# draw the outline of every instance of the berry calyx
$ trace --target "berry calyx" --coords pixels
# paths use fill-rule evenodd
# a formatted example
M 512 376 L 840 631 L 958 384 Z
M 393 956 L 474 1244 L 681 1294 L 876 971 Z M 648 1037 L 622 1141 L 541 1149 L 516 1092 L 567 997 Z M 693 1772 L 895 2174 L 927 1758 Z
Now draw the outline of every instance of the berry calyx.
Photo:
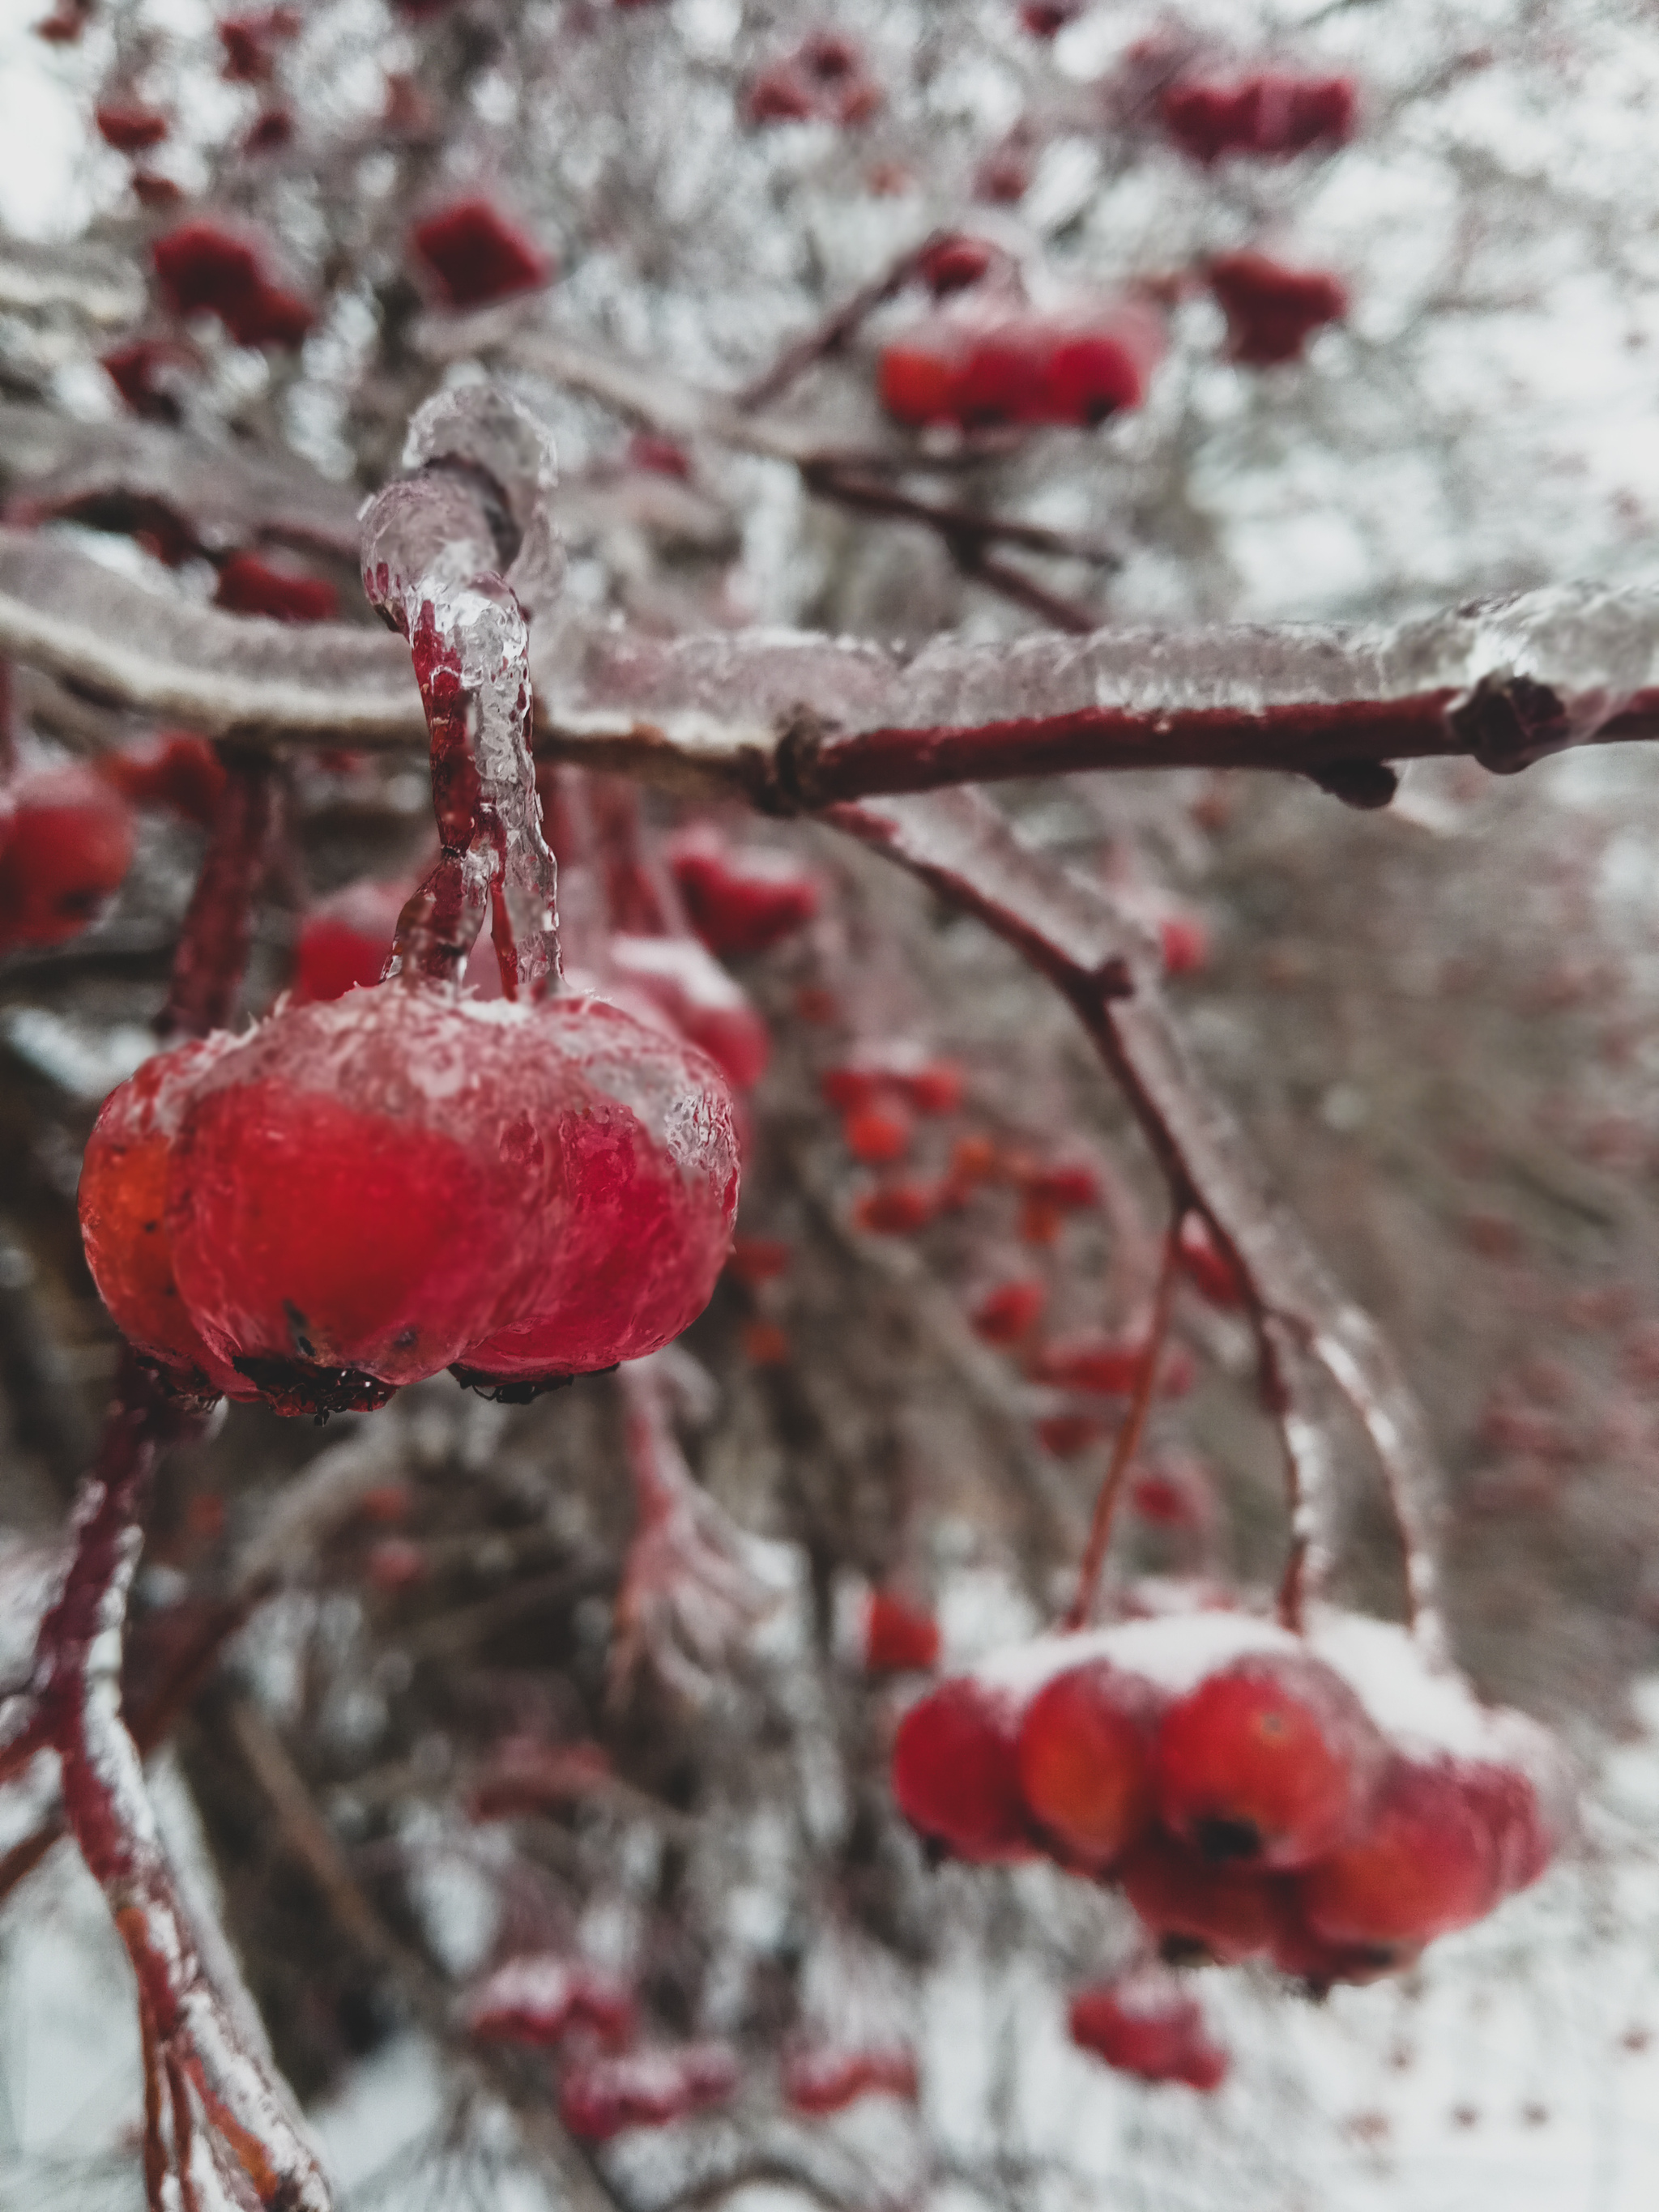
M 1308 1865 L 1351 1835 L 1362 1818 L 1383 1756 L 1381 1740 L 1354 1693 L 1328 1668 L 1307 1656 L 1265 1655 L 1243 1658 L 1206 1680 L 1167 1710 L 1159 1727 L 1152 1759 L 1160 1818 L 1209 1863 L 1285 1869 Z

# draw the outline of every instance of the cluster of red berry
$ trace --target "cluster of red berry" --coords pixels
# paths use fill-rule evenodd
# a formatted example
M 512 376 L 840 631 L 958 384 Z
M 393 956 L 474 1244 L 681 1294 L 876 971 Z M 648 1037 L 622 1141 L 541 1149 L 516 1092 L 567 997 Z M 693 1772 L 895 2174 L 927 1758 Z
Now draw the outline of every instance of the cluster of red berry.
M 743 105 L 746 120 L 753 125 L 821 120 L 846 129 L 866 122 L 883 106 L 883 94 L 870 70 L 863 49 L 854 40 L 835 32 L 816 31 L 808 34 L 791 52 L 762 69 L 750 83 Z
M 460 2024 L 476 2039 L 559 2051 L 561 2113 L 572 2131 L 585 2141 L 605 2141 L 629 2129 L 659 2126 L 726 2101 L 738 2084 L 739 2063 L 729 2046 L 713 2042 L 641 2048 L 637 2044 L 639 2021 L 632 1992 L 622 1978 L 592 1965 L 551 1952 L 514 1956 L 476 1985 L 460 2007 Z M 884 2094 L 914 2102 L 920 2090 L 915 2055 L 904 2045 L 850 2046 L 802 2043 L 785 2053 L 779 2069 L 784 2102 L 802 2117 L 826 2117 L 872 2094 Z
M 1349 306 L 1346 289 L 1338 279 L 1326 271 L 1295 270 L 1257 252 L 1247 251 L 1218 257 L 1209 265 L 1209 287 L 1227 319 L 1231 358 L 1249 366 L 1271 366 L 1301 358 L 1309 337 L 1316 330 L 1345 318 Z
M 1218 2089 L 1230 2070 L 1229 2053 L 1208 2037 L 1198 2002 L 1178 1986 L 1168 1972 L 1146 1964 L 1076 1994 L 1069 2006 L 1068 2026 L 1073 2042 L 1100 2057 L 1109 2066 L 1151 2082 L 1179 2082 L 1206 2094 Z
M 267 252 L 260 240 L 212 218 L 198 217 L 182 222 L 155 241 L 151 258 L 160 290 L 168 307 L 179 317 L 204 312 L 217 317 L 235 343 L 250 347 L 297 348 L 312 327 L 316 317 L 310 304 L 276 283 L 270 273 Z
M 915 427 L 946 422 L 963 428 L 1054 425 L 1091 426 L 1144 400 L 1150 375 L 1164 349 L 1164 325 L 1157 312 L 1144 303 L 1121 300 L 1079 304 L 1067 310 L 1044 312 L 1018 307 L 967 307 L 939 313 L 887 344 L 881 356 L 878 386 L 882 404 L 896 421 Z
M 1348 1614 L 1322 1616 L 1307 1638 L 1239 1613 L 1216 1610 L 1144 1620 L 1025 1645 L 938 1685 L 905 1713 L 894 1743 L 892 1784 L 904 1814 L 933 1844 L 972 1862 L 1009 1862 L 1043 1854 L 1070 1871 L 1118 1887 L 1167 1963 L 1270 1961 L 1295 1980 L 1319 1988 L 1395 1971 L 1434 1938 L 1475 1921 L 1543 1873 L 1563 1837 L 1568 1790 L 1562 1754 L 1546 1732 L 1518 1713 L 1481 1708 L 1457 1677 L 1430 1668 L 1407 1631 Z
M 1184 76 L 1162 94 L 1158 113 L 1168 133 L 1184 151 L 1206 166 L 1227 155 L 1285 160 L 1319 145 L 1335 146 L 1346 143 L 1354 133 L 1358 106 L 1356 88 L 1351 78 L 1297 76 L 1286 71 L 1261 70 L 1229 82 Z
M 409 235 L 411 252 L 438 306 L 456 309 L 471 308 L 538 288 L 550 282 L 556 272 L 555 261 L 519 226 L 514 223 L 486 197 L 474 194 L 438 207 L 415 223 Z

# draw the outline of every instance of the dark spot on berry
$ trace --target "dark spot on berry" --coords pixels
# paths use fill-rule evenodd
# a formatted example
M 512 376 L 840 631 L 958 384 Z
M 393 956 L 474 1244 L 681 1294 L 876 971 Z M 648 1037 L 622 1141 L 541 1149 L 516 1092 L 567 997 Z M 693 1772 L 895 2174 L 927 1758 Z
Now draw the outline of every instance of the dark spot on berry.
M 1207 1863 L 1217 1864 L 1259 1859 L 1264 1843 L 1256 1824 L 1247 1820 L 1212 1814 L 1197 1822 L 1194 1838 L 1203 1858 Z

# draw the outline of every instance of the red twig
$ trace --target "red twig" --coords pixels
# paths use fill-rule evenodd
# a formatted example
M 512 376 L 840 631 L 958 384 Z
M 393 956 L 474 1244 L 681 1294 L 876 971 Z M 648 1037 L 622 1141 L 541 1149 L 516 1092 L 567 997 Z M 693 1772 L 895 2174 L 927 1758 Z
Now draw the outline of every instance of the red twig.
M 1200 1212 L 1243 1288 L 1277 1403 L 1291 1472 L 1293 1547 L 1299 1545 L 1298 1589 L 1319 1559 L 1312 1538 L 1325 1516 L 1323 1434 L 1296 1391 L 1288 1352 L 1322 1368 L 1360 1419 L 1379 1462 L 1404 1548 L 1410 1617 L 1424 1648 L 1437 1660 L 1447 1652 L 1439 1601 L 1437 1547 L 1443 1513 L 1434 1463 L 1419 1406 L 1373 1323 L 1336 1287 L 1287 1215 L 1269 1198 L 1240 1132 L 1193 1070 L 1161 1000 L 1154 949 L 1096 884 L 1051 865 L 1021 843 L 1002 816 L 979 793 L 957 793 L 927 799 L 833 809 L 830 820 L 896 861 L 1012 945 L 1067 999 L 1123 1092 L 1164 1172 L 1175 1202 Z
M 229 1024 L 247 962 L 254 902 L 267 865 L 277 815 L 276 770 L 269 757 L 238 750 L 224 756 L 228 774 L 204 862 L 188 908 L 175 957 L 168 999 L 155 1026 L 161 1038 L 201 1036 Z
M 1070 1632 L 1083 1628 L 1091 1617 L 1108 1549 L 1115 1509 L 1124 1480 L 1138 1449 L 1155 1390 L 1158 1370 L 1167 1339 L 1178 1265 L 1180 1230 L 1187 1211 L 1185 1203 L 1178 1200 L 1165 1235 L 1146 1341 L 1141 1352 L 1133 1397 L 1115 1438 L 1111 1458 L 1098 1492 L 1080 1565 L 1077 1589 L 1062 1626 Z

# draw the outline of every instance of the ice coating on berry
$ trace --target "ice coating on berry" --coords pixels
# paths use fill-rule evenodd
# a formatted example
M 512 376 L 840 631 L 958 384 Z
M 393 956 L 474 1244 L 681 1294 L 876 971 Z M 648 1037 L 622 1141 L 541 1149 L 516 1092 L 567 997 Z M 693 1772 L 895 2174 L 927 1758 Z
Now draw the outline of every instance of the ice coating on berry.
M 1083 1865 L 1100 1869 L 1110 1865 L 1137 1841 L 1153 1815 L 1149 1760 L 1151 1702 L 1146 1685 L 1099 1659 L 1059 1674 L 1036 1694 L 1024 1712 L 1018 1743 L 1018 1771 L 1024 1802 L 1041 1826 Z
M 1021 1699 L 972 1676 L 951 1679 L 923 1698 L 905 1714 L 896 1735 L 891 1768 L 894 1794 L 902 1813 L 921 1832 L 947 1845 L 963 1858 L 981 1862 L 1021 1859 L 1032 1856 L 1030 1828 L 1020 1792 L 1018 1753 Z
M 80 1223 L 87 1261 L 100 1297 L 123 1335 L 138 1352 L 162 1366 L 185 1386 L 252 1394 L 209 1350 L 179 1295 L 166 1212 L 167 1176 L 172 1144 L 198 1082 L 236 1042 L 228 1033 L 219 1032 L 153 1056 L 106 1099 L 85 1149 L 78 1193 Z
M 726 1258 L 738 1194 L 738 1149 L 731 1093 L 716 1067 L 702 1053 L 600 999 L 553 999 L 533 1010 L 538 1048 L 570 1085 L 555 1135 L 565 1167 L 567 1206 L 556 1237 L 544 1246 L 539 1279 L 520 1298 L 518 1319 L 471 1345 L 460 1364 L 467 1381 L 515 1384 L 597 1370 L 659 1349 L 681 1333 L 706 1306 Z
M 1355 1694 L 1332 1670 L 1303 1654 L 1244 1658 L 1202 1682 L 1164 1712 L 1152 1755 L 1159 1815 L 1172 1832 L 1187 1838 L 1207 1861 L 1287 1868 L 1305 1865 L 1345 1838 L 1362 1819 L 1384 1757 L 1382 1742 Z
M 321 1410 L 355 1376 L 394 1386 L 437 1371 L 489 1329 L 532 1273 L 562 1217 L 565 1169 L 551 1081 L 528 1010 L 477 1006 L 387 985 L 329 1005 L 286 1007 L 216 1063 L 191 1103 L 174 1148 L 167 1209 L 180 1290 L 210 1349 L 276 1397 Z

